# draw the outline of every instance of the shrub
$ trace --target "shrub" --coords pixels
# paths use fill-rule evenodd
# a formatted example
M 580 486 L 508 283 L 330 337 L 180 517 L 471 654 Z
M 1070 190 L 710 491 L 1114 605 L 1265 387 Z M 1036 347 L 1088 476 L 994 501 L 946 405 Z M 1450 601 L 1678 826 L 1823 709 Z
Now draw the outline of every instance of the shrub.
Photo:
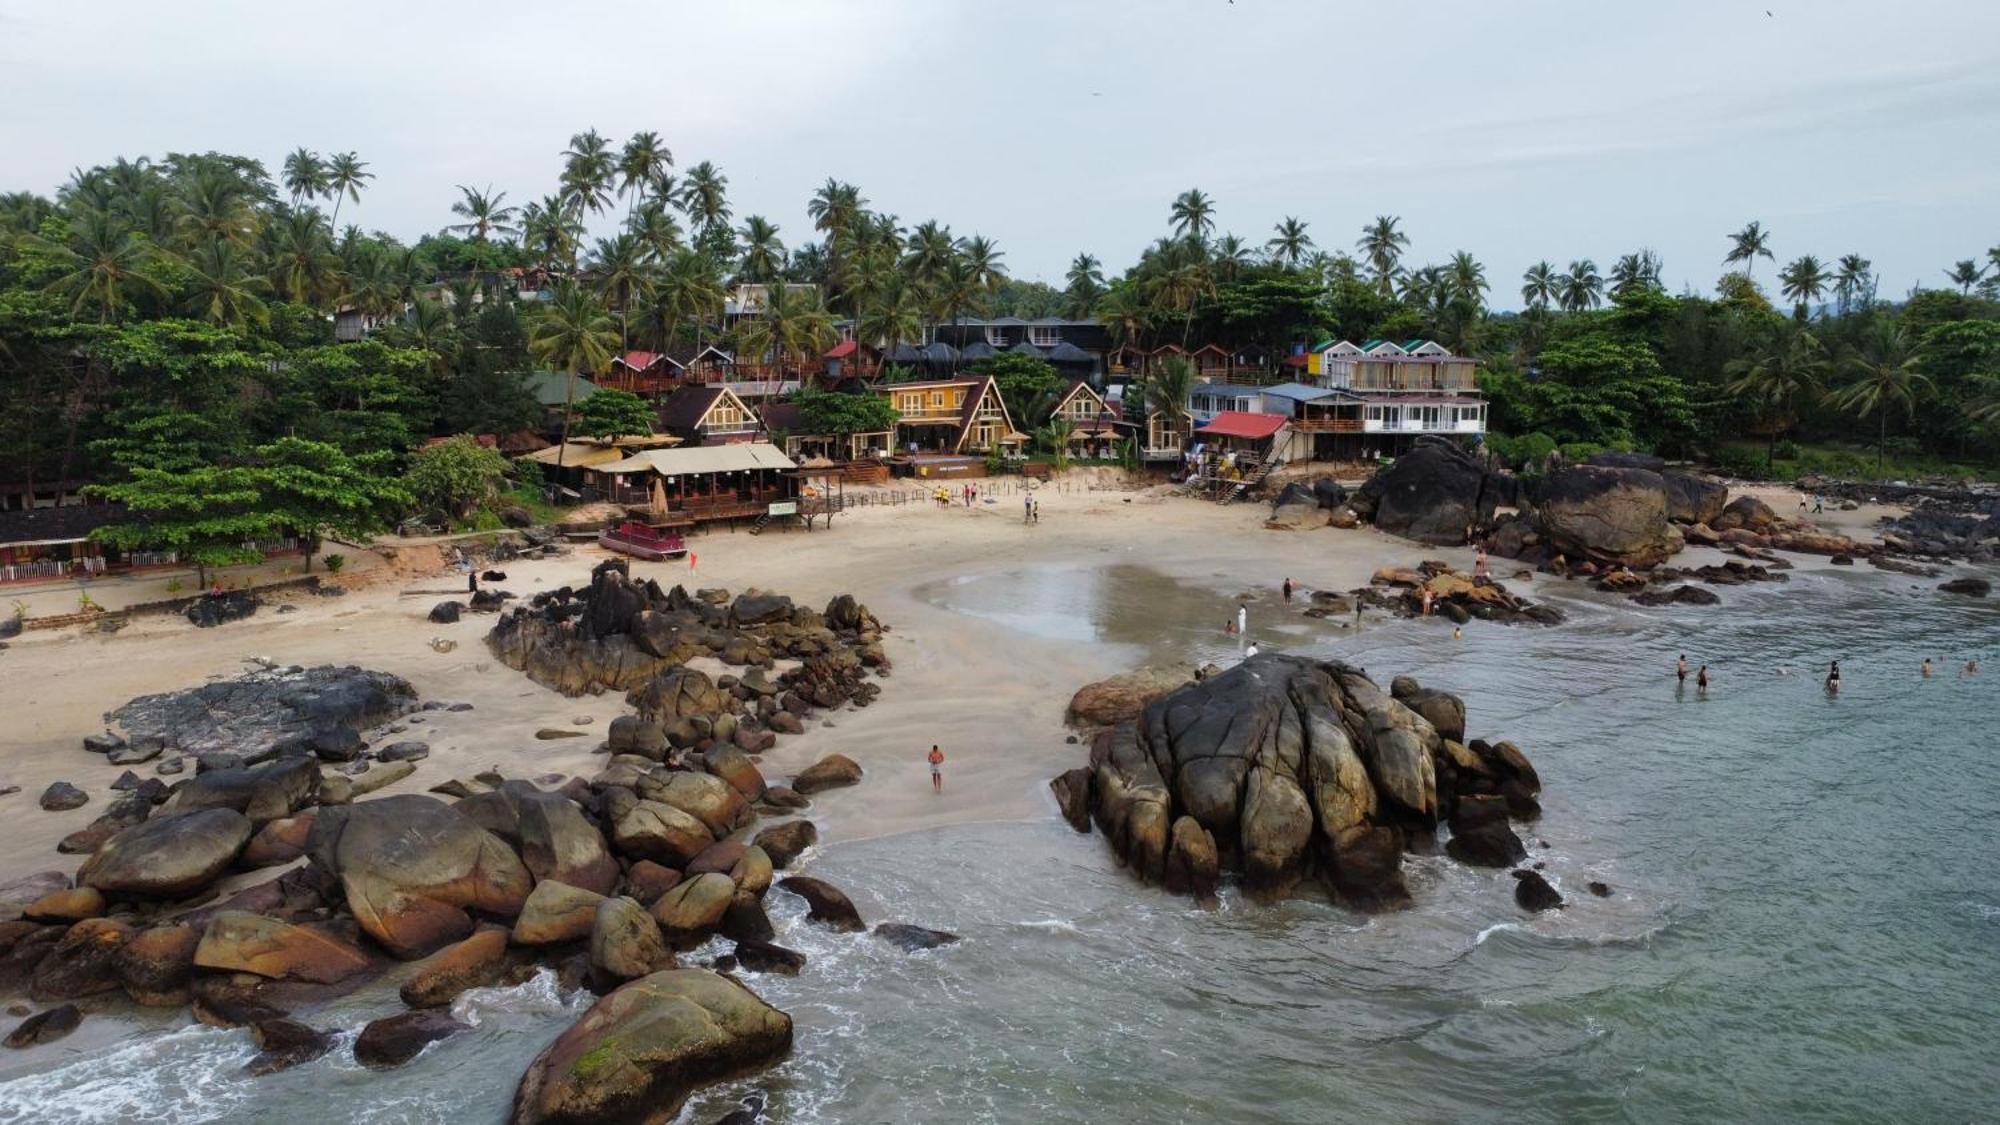
M 347 560 L 343 554 L 335 553 L 330 553 L 322 556 L 322 562 L 329 574 L 338 574 L 344 566 Z
M 1715 451 L 1712 459 L 1716 469 L 1726 476 L 1744 479 L 1765 479 L 1767 475 L 1764 459 L 1752 450 L 1737 446 L 1725 446 Z
M 1595 442 L 1579 441 L 1562 443 L 1560 450 L 1566 459 L 1576 462 L 1580 462 L 1595 454 L 1606 450 L 1603 445 Z
M 411 457 L 406 484 L 422 504 L 456 514 L 462 513 L 489 496 L 496 483 L 506 475 L 509 466 L 505 458 L 496 451 L 482 446 L 471 435 L 460 435 L 421 450 Z

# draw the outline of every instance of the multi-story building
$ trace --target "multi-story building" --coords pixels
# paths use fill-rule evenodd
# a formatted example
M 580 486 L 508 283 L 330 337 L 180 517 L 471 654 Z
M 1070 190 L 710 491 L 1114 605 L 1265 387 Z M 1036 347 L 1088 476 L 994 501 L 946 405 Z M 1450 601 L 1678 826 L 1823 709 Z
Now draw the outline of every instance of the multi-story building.
M 1308 363 L 1301 384 L 1339 395 L 1300 402 L 1294 413 L 1294 429 L 1326 436 L 1314 439 L 1316 457 L 1395 453 L 1420 434 L 1478 436 L 1486 431 L 1486 402 L 1477 385 L 1476 360 L 1454 355 L 1434 341 L 1414 340 L 1402 343 L 1374 339 L 1358 345 L 1344 341 L 1326 341 L 1307 352 Z

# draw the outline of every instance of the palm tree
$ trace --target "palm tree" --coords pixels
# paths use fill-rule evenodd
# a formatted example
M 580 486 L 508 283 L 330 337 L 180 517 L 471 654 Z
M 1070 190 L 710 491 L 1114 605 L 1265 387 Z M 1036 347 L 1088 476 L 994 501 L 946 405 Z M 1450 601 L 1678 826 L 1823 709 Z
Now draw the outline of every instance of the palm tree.
M 254 235 L 259 216 L 241 179 L 220 168 L 203 166 L 182 187 L 181 212 L 176 224 L 177 232 L 185 246 L 200 246 L 213 241 L 225 241 L 241 248 L 249 245 Z
M 1761 257 L 1775 261 L 1774 255 L 1769 248 L 1769 234 L 1758 221 L 1751 221 L 1740 231 L 1729 236 L 1734 245 L 1723 261 L 1726 266 L 1740 262 L 1744 264 L 1744 273 L 1754 278 L 1754 264 L 1756 257 Z
M 34 233 L 20 235 L 16 244 L 43 254 L 61 272 L 46 285 L 48 290 L 70 298 L 70 316 L 80 317 L 90 308 L 99 324 L 120 321 L 138 296 L 166 297 L 166 288 L 155 273 L 158 251 L 136 236 L 121 221 L 101 211 L 86 211 L 71 216 L 69 239 L 57 243 Z
M 747 217 L 739 234 L 745 247 L 739 270 L 743 278 L 750 281 L 770 283 L 780 280 L 786 251 L 778 235 L 779 227 L 761 216 L 753 215 Z
M 1005 267 L 1000 263 L 1005 253 L 999 250 L 996 243 L 980 235 L 975 235 L 964 241 L 962 253 L 975 278 L 976 284 L 989 291 L 997 291 L 1006 279 Z
M 560 263 L 574 263 L 578 246 L 584 234 L 582 223 L 564 199 L 552 194 L 523 208 L 521 215 L 523 243 L 537 253 L 540 263 L 546 268 L 552 268 Z
M 636 133 L 628 140 L 619 157 L 616 170 L 620 180 L 619 194 L 631 193 L 632 198 L 628 208 L 628 221 L 639 205 L 645 202 L 646 193 L 659 182 L 673 162 L 672 154 L 658 133 L 650 130 Z
M 1184 356 L 1170 356 L 1154 366 L 1143 381 L 1143 397 L 1148 413 L 1164 418 L 1168 429 L 1184 435 L 1189 419 L 1188 400 L 1196 381 L 1196 370 L 1192 360 Z
M 1253 252 L 1239 237 L 1232 234 L 1226 234 L 1215 242 L 1210 251 L 1209 264 L 1214 276 L 1221 282 L 1233 282 L 1253 264 Z
M 1765 354 L 1732 360 L 1724 369 L 1734 380 L 1727 387 L 1728 393 L 1751 402 L 1767 435 L 1767 469 L 1774 463 L 1776 439 L 1796 421 L 1796 403 L 1801 396 L 1817 392 L 1830 364 L 1818 336 L 1803 326 L 1796 326 L 1782 334 Z
M 1982 266 L 1975 260 L 1968 259 L 1956 262 L 1946 273 L 1950 281 L 1961 286 L 1961 293 L 1969 295 L 1972 286 L 1979 283 L 1985 272 Z
M 1266 242 L 1266 248 L 1272 259 L 1289 268 L 1297 268 L 1314 247 L 1314 243 L 1307 231 L 1307 224 L 1294 217 L 1288 216 L 1274 226 L 1274 236 Z
M 864 307 L 856 323 L 857 338 L 877 344 L 885 352 L 901 344 L 916 342 L 922 338 L 924 331 L 924 312 L 912 286 L 893 280 L 877 297 Z
M 1587 258 L 1571 262 L 1567 272 L 1557 279 L 1558 295 L 1561 306 L 1565 311 L 1576 312 L 1597 307 L 1601 302 L 1603 283 L 1592 260 Z
M 1524 272 L 1521 293 L 1525 305 L 1532 310 L 1545 309 L 1560 293 L 1560 278 L 1550 262 L 1543 259 Z
M 833 345 L 839 338 L 832 317 L 817 289 L 791 287 L 780 285 L 770 290 L 762 320 L 768 326 L 770 345 L 775 351 L 781 371 L 788 367 L 793 359 L 816 355 Z
M 868 201 L 860 195 L 860 189 L 855 185 L 841 182 L 829 177 L 808 202 L 807 212 L 814 222 L 814 227 L 826 237 L 830 245 L 839 242 L 852 232 Z
M 1109 286 L 1098 300 L 1093 311 L 1096 318 L 1105 328 L 1115 349 L 1138 344 L 1151 324 L 1152 312 L 1131 282 L 1121 280 Z
M 301 146 L 284 159 L 282 174 L 284 185 L 290 193 L 294 209 L 327 192 L 329 188 L 328 171 L 320 156 Z
M 1864 299 L 1873 290 L 1872 273 L 1872 262 L 1858 254 L 1848 254 L 1841 257 L 1834 277 L 1833 286 L 1839 305 L 1840 312 L 1845 315 L 1857 299 Z
M 1199 189 L 1188 189 L 1175 199 L 1170 210 L 1172 228 L 1176 235 L 1204 243 L 1214 227 L 1214 204 L 1212 199 Z
M 650 198 L 643 204 L 628 224 L 628 229 L 646 250 L 650 260 L 656 263 L 665 262 L 684 246 L 683 233 L 679 225 L 667 211 L 664 202 L 657 198 Z
M 593 128 L 571 136 L 568 147 L 562 154 L 565 164 L 560 183 L 562 196 L 567 206 L 578 212 L 596 213 L 608 208 L 611 200 L 610 191 L 617 172 L 616 157 L 606 139 Z
M 663 351 L 673 347 L 682 325 L 693 323 L 698 347 L 703 341 L 704 330 L 709 319 L 721 316 L 727 297 L 722 282 L 713 265 L 705 256 L 690 250 L 680 250 L 673 254 L 655 285 L 646 316 L 646 326 L 653 342 Z
M 1104 278 L 1099 260 L 1088 253 L 1080 253 L 1072 262 L 1066 275 L 1065 296 L 1068 302 L 1067 311 L 1070 316 L 1078 319 L 1090 316 L 1093 307 L 1104 291 Z
M 637 237 L 629 233 L 622 233 L 608 239 L 600 239 L 595 247 L 591 262 L 598 296 L 617 311 L 619 319 L 619 338 L 621 349 L 630 345 L 629 316 L 634 305 L 649 295 L 653 281 L 646 264 L 647 250 Z
M 520 232 L 512 222 L 517 212 L 516 208 L 504 206 L 505 191 L 495 193 L 490 185 L 482 192 L 463 185 L 457 185 L 463 199 L 451 205 L 452 213 L 463 218 L 464 222 L 448 226 L 447 230 L 471 235 L 473 241 L 484 244 L 492 234 L 510 238 Z
M 568 281 L 559 284 L 554 298 L 533 321 L 528 334 L 529 351 L 538 361 L 560 367 L 567 375 L 561 441 L 556 468 L 562 468 L 571 427 L 577 377 L 581 372 L 605 370 L 619 341 L 617 326 L 594 296 Z
M 410 344 L 431 355 L 430 367 L 434 374 L 443 374 L 451 368 L 449 354 L 457 344 L 457 323 L 452 311 L 445 308 L 440 303 L 420 297 L 413 301 L 403 322 Z
M 704 161 L 687 170 L 683 180 L 681 202 L 684 213 L 694 222 L 705 229 L 727 221 L 731 213 L 726 200 L 727 178 L 710 162 Z
M 243 252 L 229 242 L 218 240 L 203 245 L 187 262 L 188 280 L 187 310 L 192 314 L 217 325 L 235 328 L 265 323 L 269 317 L 261 296 L 269 291 L 268 281 L 251 271 Z
M 1878 416 L 1878 475 L 1882 472 L 1886 442 L 1886 423 L 1890 407 L 1901 406 L 1907 417 L 1913 416 L 1915 403 L 1932 385 L 1929 377 L 1916 370 L 1916 360 L 1907 331 L 1893 322 L 1883 321 L 1875 325 L 1875 331 L 1864 348 L 1849 354 L 1841 366 L 1854 376 L 1854 380 L 1828 396 L 1828 405 L 1864 418 L 1872 413 Z
M 335 205 L 330 225 L 338 229 L 338 216 L 343 197 L 358 203 L 362 192 L 369 181 L 375 178 L 373 173 L 366 171 L 368 164 L 357 159 L 356 153 L 350 151 L 333 155 L 327 163 L 327 191 Z
M 1643 249 L 1637 252 L 1621 255 L 1609 272 L 1608 278 L 1613 298 L 1626 297 L 1646 290 L 1658 288 L 1661 268 L 1658 256 L 1651 249 Z
M 1815 255 L 1804 255 L 1787 265 L 1780 273 L 1781 294 L 1795 302 L 1795 319 L 1802 322 L 1808 318 L 1808 306 L 1810 302 L 1820 300 L 1830 279 L 1821 261 Z
M 1476 310 L 1481 307 L 1485 294 L 1490 287 L 1481 264 L 1467 251 L 1456 251 L 1445 269 L 1446 286 L 1451 302 Z
M 1183 252 L 1167 256 L 1152 279 L 1152 299 L 1159 308 L 1181 312 L 1184 323 L 1182 346 L 1186 346 L 1190 337 L 1193 313 L 1200 300 L 1214 292 L 1213 280 L 1206 263 L 1198 253 Z
M 332 249 L 323 218 L 317 210 L 309 209 L 286 213 L 273 229 L 267 253 L 270 285 L 285 301 L 318 307 L 335 287 L 339 262 Z
M 1394 279 L 1402 251 L 1409 243 L 1408 236 L 1398 229 L 1399 216 L 1378 216 L 1365 230 L 1356 245 L 1373 269 L 1378 292 L 1385 297 L 1394 296 Z

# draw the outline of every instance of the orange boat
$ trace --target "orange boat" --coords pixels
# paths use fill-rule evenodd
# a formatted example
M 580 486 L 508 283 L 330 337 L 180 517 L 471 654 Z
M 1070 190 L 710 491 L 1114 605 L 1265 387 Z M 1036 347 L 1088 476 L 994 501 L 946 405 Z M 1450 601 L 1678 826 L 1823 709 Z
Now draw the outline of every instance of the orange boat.
M 627 521 L 600 532 L 597 542 L 601 547 L 645 560 L 652 561 L 684 557 L 688 551 L 682 535 L 659 531 L 633 521 Z

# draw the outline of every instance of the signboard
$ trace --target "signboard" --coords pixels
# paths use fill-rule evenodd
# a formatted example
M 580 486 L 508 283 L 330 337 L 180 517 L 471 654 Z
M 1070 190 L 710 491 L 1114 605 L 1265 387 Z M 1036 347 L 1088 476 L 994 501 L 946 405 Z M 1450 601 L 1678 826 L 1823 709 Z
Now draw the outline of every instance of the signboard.
M 797 514 L 798 506 L 796 501 L 782 501 L 780 502 L 771 502 L 768 506 L 768 514 L 773 517 L 792 516 Z

